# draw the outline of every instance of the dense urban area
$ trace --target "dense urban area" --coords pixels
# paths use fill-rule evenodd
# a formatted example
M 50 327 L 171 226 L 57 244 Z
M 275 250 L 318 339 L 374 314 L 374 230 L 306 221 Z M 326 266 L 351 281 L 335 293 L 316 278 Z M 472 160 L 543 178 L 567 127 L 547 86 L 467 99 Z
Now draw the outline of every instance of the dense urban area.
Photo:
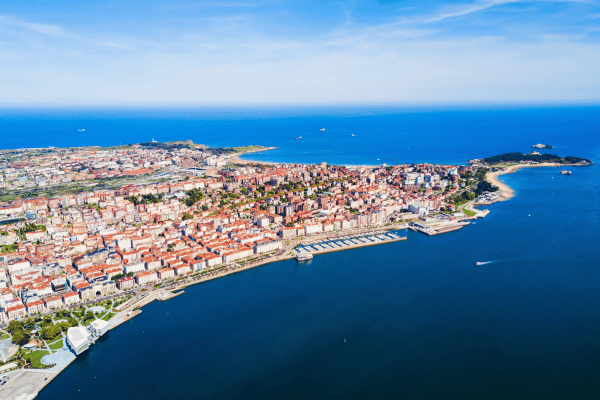
M 149 143 L 108 148 L 93 147 L 4 150 L 0 154 L 0 328 L 0 371 L 28 368 L 50 369 L 75 358 L 105 332 L 139 313 L 139 307 L 150 301 L 169 299 L 185 286 L 247 268 L 304 254 L 300 247 L 324 238 L 347 238 L 361 232 L 382 232 L 386 229 L 414 229 L 430 235 L 460 229 L 466 221 L 488 213 L 472 207 L 499 200 L 504 194 L 486 180 L 486 173 L 503 167 L 486 165 L 489 159 L 473 160 L 463 166 L 422 164 L 365 166 L 350 166 L 254 163 L 237 158 L 240 154 L 268 149 L 260 146 L 220 149 L 212 149 L 189 142 Z M 495 157 L 502 161 L 513 161 L 516 153 Z M 343 243 L 361 247 L 365 240 Z M 392 235 L 377 240 L 403 239 Z M 325 250 L 326 245 L 310 249 Z

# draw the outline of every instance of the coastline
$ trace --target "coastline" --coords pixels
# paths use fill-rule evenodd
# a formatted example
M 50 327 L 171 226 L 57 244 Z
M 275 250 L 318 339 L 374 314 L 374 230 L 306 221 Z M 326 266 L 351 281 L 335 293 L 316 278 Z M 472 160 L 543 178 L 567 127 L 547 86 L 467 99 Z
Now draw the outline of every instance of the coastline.
M 277 149 L 277 147 L 264 147 L 264 148 L 253 150 L 242 152 L 228 156 L 231 158 L 227 158 L 227 163 L 240 164 L 257 164 L 255 163 L 272 165 L 276 164 L 280 164 L 282 163 L 270 162 L 265 162 L 249 160 L 239 158 L 246 154 L 258 153 L 263 151 L 267 151 Z
M 184 293 L 183 289 L 230 275 L 242 272 L 265 265 L 296 258 L 291 251 L 305 240 L 321 240 L 342 235 L 340 231 L 313 236 L 291 241 L 284 249 L 282 254 L 244 265 L 238 265 L 234 267 L 218 270 L 196 279 L 171 286 L 151 290 L 139 299 L 135 297 L 125 304 L 126 306 L 109 321 L 111 330 L 141 314 L 142 308 L 156 300 L 165 301 Z M 73 355 L 69 360 L 49 370 L 28 370 L 18 369 L 9 373 L 14 384 L 18 377 L 26 376 L 26 382 L 19 382 L 18 386 L 12 386 L 7 394 L 0 389 L 0 393 L 7 395 L 6 400 L 18 400 L 25 394 L 29 400 L 35 399 L 42 389 L 46 386 L 78 357 Z M 382 230 L 403 230 L 409 227 L 404 223 L 380 227 L 357 228 L 343 234 L 357 234 Z M 330 252 L 341 251 L 376 245 L 384 244 L 406 240 L 406 236 L 398 239 L 382 242 L 357 245 L 342 249 L 335 249 Z M 163 291 L 173 294 L 165 299 L 158 298 L 158 294 Z M 326 253 L 330 251 L 321 251 L 314 254 Z
M 509 174 L 517 171 L 521 168 L 534 167 L 556 167 L 557 165 L 553 163 L 542 163 L 538 164 L 519 164 L 513 165 L 508 167 L 504 170 L 494 172 L 490 172 L 486 174 L 486 180 L 493 185 L 498 186 L 501 192 L 503 198 L 498 201 L 505 201 L 515 196 L 515 191 L 505 183 L 502 182 L 497 178 L 501 175 Z M 559 166 L 578 166 L 581 164 L 562 164 Z
M 276 165 L 294 164 L 305 165 L 314 165 L 314 163 L 288 162 L 284 162 L 264 161 L 244 159 L 238 158 L 245 154 L 255 153 L 253 152 L 250 152 L 237 155 L 233 158 L 227 160 L 228 163 L 237 164 L 253 164 Z M 382 165 L 351 164 L 331 164 L 338 166 L 352 168 L 377 168 Z M 266 149 L 267 150 L 277 149 L 275 147 Z M 266 150 L 264 149 L 259 151 Z

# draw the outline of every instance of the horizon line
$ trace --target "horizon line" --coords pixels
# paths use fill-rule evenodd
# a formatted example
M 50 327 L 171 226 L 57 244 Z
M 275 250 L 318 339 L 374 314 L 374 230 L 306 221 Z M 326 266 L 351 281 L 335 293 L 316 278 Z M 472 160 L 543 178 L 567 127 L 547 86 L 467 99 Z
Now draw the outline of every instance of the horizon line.
M 457 107 L 522 106 L 537 106 L 541 107 L 552 106 L 600 106 L 600 99 L 596 100 L 564 100 L 508 101 L 484 101 L 442 102 L 358 102 L 336 103 L 236 103 L 210 104 L 206 103 L 188 104 L 119 104 L 111 105 L 107 104 L 65 105 L 51 105 L 47 104 L 33 105 L 0 105 L 0 110 L 29 109 L 196 109 L 200 108 L 209 109 L 222 109 L 226 108 L 239 109 L 254 109 L 275 108 L 282 109 L 323 107 L 328 108 L 357 107 L 371 107 L 394 108 Z

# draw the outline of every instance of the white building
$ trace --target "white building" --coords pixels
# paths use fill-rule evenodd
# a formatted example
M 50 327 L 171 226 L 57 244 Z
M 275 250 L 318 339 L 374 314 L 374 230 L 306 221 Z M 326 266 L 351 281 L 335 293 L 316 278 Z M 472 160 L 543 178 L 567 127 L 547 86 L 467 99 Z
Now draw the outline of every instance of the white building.
M 414 214 L 421 215 L 427 215 L 428 213 L 428 207 L 425 207 L 423 206 L 419 203 L 413 203 L 415 204 L 411 204 L 408 206 L 408 210 Z
M 282 245 L 282 244 L 281 240 L 274 240 L 264 239 L 257 242 L 254 247 L 254 250 L 256 254 L 262 254 L 281 249 Z
M 108 331 L 110 327 L 110 323 L 101 319 L 100 319 L 93 321 L 90 325 L 90 329 L 93 334 L 98 337 L 102 336 L 103 335 Z
M 143 263 L 138 263 L 134 264 L 128 265 L 124 267 L 124 273 L 127 274 L 132 273 L 130 272 L 136 273 L 141 272 L 146 270 L 145 264 Z
M 307 235 L 315 234 L 323 232 L 322 231 L 322 225 L 320 224 L 314 224 L 310 225 L 308 224 L 304 226 L 304 234 Z
M 253 255 L 254 251 L 252 248 L 247 247 L 243 247 L 238 249 L 233 250 L 223 253 L 223 261 L 227 263 L 230 262 Z
M 90 335 L 86 327 L 77 326 L 79 327 L 70 327 L 67 332 L 67 344 L 70 349 L 77 355 L 88 349 L 91 343 L 90 339 Z

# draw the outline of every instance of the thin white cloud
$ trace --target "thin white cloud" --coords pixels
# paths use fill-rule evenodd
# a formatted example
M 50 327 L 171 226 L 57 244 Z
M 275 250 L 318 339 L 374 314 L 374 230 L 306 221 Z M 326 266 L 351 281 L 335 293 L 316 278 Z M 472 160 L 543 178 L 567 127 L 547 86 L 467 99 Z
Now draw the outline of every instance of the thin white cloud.
M 33 31 L 40 34 L 58 37 L 66 35 L 67 32 L 61 27 L 57 25 L 53 24 L 48 24 L 25 21 L 25 20 L 15 18 L 15 17 L 7 15 L 0 15 L 0 25 L 10 26 L 14 27 L 21 28 L 28 30 Z
M 438 22 L 446 19 L 451 18 L 462 16 L 486 10 L 493 7 L 500 5 L 520 2 L 520 0 L 491 0 L 493 1 L 482 2 L 468 5 L 464 5 L 460 7 L 453 11 L 441 14 L 426 19 L 422 22 L 429 23 L 434 22 Z
M 22 19 L 20 19 L 10 15 L 0 15 L 0 27 L 4 26 L 4 27 L 20 29 L 32 32 L 41 35 L 59 38 L 64 38 L 76 41 L 82 43 L 97 46 L 122 49 L 129 49 L 132 47 L 125 45 L 111 42 L 101 41 L 85 38 L 75 34 L 65 29 L 59 25 L 34 22 Z
M 486 10 L 498 6 L 507 4 L 522 3 L 527 1 L 521 0 L 489 0 L 470 4 L 464 4 L 455 8 L 451 11 L 435 15 L 425 19 L 423 22 L 426 23 L 438 22 L 450 18 L 459 17 Z M 539 3 L 568 3 L 591 4 L 595 4 L 595 2 L 591 0 L 540 0 Z

